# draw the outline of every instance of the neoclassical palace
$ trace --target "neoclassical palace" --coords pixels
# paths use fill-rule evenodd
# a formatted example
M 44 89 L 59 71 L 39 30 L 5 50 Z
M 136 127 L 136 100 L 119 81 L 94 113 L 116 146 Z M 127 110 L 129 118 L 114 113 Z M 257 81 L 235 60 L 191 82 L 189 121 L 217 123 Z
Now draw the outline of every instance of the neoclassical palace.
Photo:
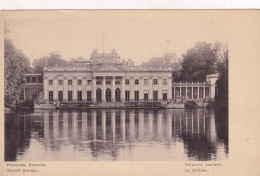
M 44 102 L 90 102 L 94 103 L 99 102 L 110 102 L 151 101 L 171 101 L 177 97 L 181 97 L 187 99 L 197 99 L 214 98 L 215 94 L 215 83 L 218 78 L 217 74 L 207 76 L 205 83 L 174 83 L 172 80 L 172 68 L 167 66 L 161 67 L 155 67 L 135 66 L 133 61 L 130 59 L 127 60 L 121 59 L 117 52 L 113 49 L 110 53 L 98 53 L 97 50 L 94 50 L 89 60 L 75 60 L 73 67 L 60 67 L 56 66 L 52 67 L 49 66 L 44 68 L 43 74 L 26 74 L 27 83 L 24 88 L 24 99 L 35 99 L 42 90 L 43 94 L 43 98 Z

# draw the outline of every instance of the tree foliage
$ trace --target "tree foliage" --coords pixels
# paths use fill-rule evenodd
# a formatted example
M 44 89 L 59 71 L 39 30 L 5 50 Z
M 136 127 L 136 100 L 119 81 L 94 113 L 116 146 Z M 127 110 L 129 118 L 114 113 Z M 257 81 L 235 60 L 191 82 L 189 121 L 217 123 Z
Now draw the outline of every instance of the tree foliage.
M 183 59 L 182 66 L 182 68 L 179 80 L 192 81 L 204 81 L 206 77 L 206 75 L 214 73 L 216 73 L 216 66 L 218 59 L 218 53 L 220 45 L 217 43 L 213 45 L 210 43 L 203 42 L 199 42 L 195 44 L 195 47 L 188 49 L 186 53 L 182 55 Z
M 73 65 L 73 62 L 71 61 L 67 61 L 63 59 L 62 58 L 58 53 L 51 52 L 49 55 L 50 56 L 45 56 L 34 60 L 32 64 L 33 66 L 33 72 L 37 73 L 41 73 L 43 70 L 45 66 L 69 66 Z
M 10 39 L 5 39 L 4 46 L 4 75 L 5 81 L 4 85 L 5 89 L 5 106 L 9 106 L 10 107 L 16 103 L 19 99 L 20 91 L 22 90 L 22 86 L 25 82 L 24 73 L 30 73 L 31 71 L 30 62 L 28 58 L 19 50 L 17 50 Z

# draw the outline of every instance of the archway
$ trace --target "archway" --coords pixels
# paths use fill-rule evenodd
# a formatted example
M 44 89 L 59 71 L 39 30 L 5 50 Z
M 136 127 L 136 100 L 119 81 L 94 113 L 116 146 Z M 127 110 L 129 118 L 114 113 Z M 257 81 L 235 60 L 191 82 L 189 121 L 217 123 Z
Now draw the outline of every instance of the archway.
M 121 92 L 119 88 L 118 87 L 115 91 L 115 94 L 116 102 L 120 102 L 121 101 L 121 97 L 120 96 Z
M 106 91 L 106 102 L 111 102 L 111 89 L 107 88 Z
M 102 92 L 100 88 L 99 87 L 96 91 L 96 98 L 97 102 L 101 102 L 102 100 Z

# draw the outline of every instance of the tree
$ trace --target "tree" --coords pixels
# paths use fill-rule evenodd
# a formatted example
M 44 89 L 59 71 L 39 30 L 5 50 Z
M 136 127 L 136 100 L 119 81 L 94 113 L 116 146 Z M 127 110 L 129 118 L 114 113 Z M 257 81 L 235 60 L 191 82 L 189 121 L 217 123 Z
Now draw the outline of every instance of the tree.
M 211 43 L 201 42 L 199 42 L 195 44 L 195 47 L 188 49 L 186 53 L 182 55 L 183 59 L 182 66 L 182 68 L 180 76 L 180 80 L 191 81 L 204 81 L 207 75 L 209 74 L 216 73 L 216 66 L 218 59 L 218 53 L 220 45 L 215 44 L 213 47 Z
M 67 61 L 63 59 L 62 58 L 58 53 L 51 52 L 49 55 L 50 56 L 45 56 L 34 60 L 32 64 L 33 66 L 33 72 L 37 73 L 41 73 L 43 70 L 45 66 L 70 66 L 72 65 L 72 61 Z
M 218 53 L 219 61 L 217 65 L 217 69 L 220 74 L 220 76 L 218 80 L 216 81 L 216 85 L 217 93 L 215 98 L 215 102 L 217 109 L 221 109 L 221 111 L 226 110 L 227 113 L 228 107 L 228 64 L 229 54 L 228 50 L 226 46 L 222 47 L 220 45 Z
M 19 50 L 17 50 L 10 39 L 5 39 L 4 42 L 4 75 L 5 81 L 4 85 L 5 89 L 5 106 L 10 107 L 11 107 L 19 100 L 19 96 L 22 89 L 22 86 L 25 82 L 24 74 L 26 73 L 30 73 L 31 71 L 30 62 L 28 58 Z

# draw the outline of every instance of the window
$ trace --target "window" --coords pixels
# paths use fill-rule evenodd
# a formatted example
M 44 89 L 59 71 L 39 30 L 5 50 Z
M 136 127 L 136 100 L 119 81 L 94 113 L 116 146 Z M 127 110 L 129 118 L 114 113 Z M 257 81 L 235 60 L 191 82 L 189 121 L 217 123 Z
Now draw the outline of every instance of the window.
M 49 80 L 49 85 L 53 85 L 53 80 Z
M 167 100 L 167 90 L 163 90 L 163 100 Z
M 125 91 L 125 101 L 129 101 L 130 99 L 130 92 L 129 91 Z
M 153 91 L 153 99 L 154 101 L 158 101 L 158 91 Z
M 58 101 L 63 101 L 63 91 L 58 91 Z
M 135 91 L 135 101 L 139 101 L 139 91 Z
M 42 77 L 38 77 L 38 83 L 42 83 L 43 82 Z
M 154 79 L 153 82 L 154 85 L 157 85 L 158 84 L 158 80 L 156 79 Z
M 26 82 L 29 83 L 30 83 L 30 77 L 26 77 Z
M 125 79 L 125 85 L 129 85 L 129 79 Z
M 68 85 L 72 85 L 72 80 L 68 80 Z
M 53 91 L 49 91 L 49 101 L 53 101 Z
M 102 82 L 101 78 L 97 78 L 96 83 L 96 85 L 101 85 Z
M 144 85 L 148 85 L 148 79 L 144 79 Z
M 137 79 L 135 79 L 135 85 L 138 85 L 139 84 L 139 80 Z
M 106 83 L 107 85 L 111 85 L 111 78 L 106 78 Z
M 144 90 L 144 100 L 148 100 L 148 90 Z
M 82 85 L 82 80 L 80 78 L 78 81 L 77 79 L 77 84 L 80 85 Z
M 92 97 L 91 96 L 91 91 L 87 91 L 87 101 L 91 101 Z
M 63 80 L 60 79 L 58 82 L 59 85 L 63 85 Z
M 78 91 L 78 101 L 82 101 L 82 91 Z
M 36 77 L 32 77 L 32 83 L 36 83 L 37 81 L 36 82 Z
M 68 91 L 68 101 L 72 101 L 72 91 Z
M 87 80 L 87 84 L 90 85 L 91 85 L 91 80 Z
M 118 78 L 115 79 L 115 84 L 118 85 L 122 84 L 121 83 L 121 80 Z
M 167 79 L 163 79 L 163 85 L 167 85 Z

